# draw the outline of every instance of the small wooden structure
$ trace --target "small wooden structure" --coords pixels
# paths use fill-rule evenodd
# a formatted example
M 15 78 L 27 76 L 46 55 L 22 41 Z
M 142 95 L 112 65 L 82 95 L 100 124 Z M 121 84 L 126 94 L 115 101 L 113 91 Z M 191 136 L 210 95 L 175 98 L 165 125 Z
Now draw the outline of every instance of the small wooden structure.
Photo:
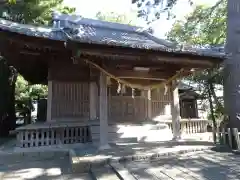
M 198 118 L 198 109 L 197 100 L 199 99 L 199 95 L 194 88 L 188 85 L 181 82 L 180 82 L 178 86 L 179 91 L 180 107 L 180 114 L 181 118 L 188 119 L 194 118 Z
M 82 17 L 59 14 L 53 14 L 53 27 L 37 27 L 29 25 L 20 24 L 5 20 L 0 20 L 0 45 L 1 55 L 5 56 L 11 65 L 13 65 L 29 82 L 48 84 L 47 122 L 42 124 L 35 124 L 16 129 L 20 147 L 31 147 L 72 143 L 100 142 L 100 148 L 107 148 L 109 142 L 116 140 L 117 124 L 140 124 L 159 116 L 171 115 L 174 138 L 178 138 L 180 134 L 180 118 L 179 95 L 177 79 L 190 74 L 194 71 L 214 66 L 222 61 L 224 55 L 215 50 L 191 48 L 185 49 L 176 47 L 173 43 L 155 37 L 138 27 L 83 18 Z M 203 131 L 205 125 L 199 121 L 198 125 L 199 131 Z

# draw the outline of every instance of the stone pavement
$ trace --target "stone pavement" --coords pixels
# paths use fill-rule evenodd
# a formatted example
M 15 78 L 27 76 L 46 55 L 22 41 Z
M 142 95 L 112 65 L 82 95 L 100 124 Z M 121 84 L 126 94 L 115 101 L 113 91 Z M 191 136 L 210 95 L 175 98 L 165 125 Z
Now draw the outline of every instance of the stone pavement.
M 92 168 L 88 174 L 72 174 L 69 168 L 70 164 L 68 157 L 53 157 L 55 158 L 42 161 L 29 161 L 11 164 L 6 162 L 5 164 L 0 166 L 0 180 L 56 180 L 89 180 L 93 179 L 104 180 L 118 180 L 122 179 L 131 180 L 233 180 L 240 179 L 240 156 L 227 151 L 223 152 L 211 150 L 204 150 L 202 151 L 192 152 L 174 156 L 163 157 L 160 159 L 153 161 L 140 161 L 124 162 L 120 163 L 116 162 L 111 162 L 100 167 Z

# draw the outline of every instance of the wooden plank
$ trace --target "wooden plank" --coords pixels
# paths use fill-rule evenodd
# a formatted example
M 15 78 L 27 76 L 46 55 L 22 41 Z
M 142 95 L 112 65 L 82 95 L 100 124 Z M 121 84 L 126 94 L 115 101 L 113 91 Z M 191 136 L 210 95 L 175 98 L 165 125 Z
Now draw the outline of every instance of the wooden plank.
M 173 165 L 174 164 L 159 165 L 156 163 L 151 163 L 150 168 L 146 171 L 153 174 L 159 178 L 160 179 L 171 179 L 176 180 L 174 179 L 183 180 L 196 180 L 195 177 L 192 176 L 187 173 L 186 173 L 182 171 L 177 168 L 178 166 L 177 164 Z
M 106 165 L 100 168 L 91 168 L 90 173 L 91 171 L 91 173 L 94 178 L 94 179 L 99 180 L 119 180 L 118 176 L 115 173 L 109 165 Z
M 110 162 L 110 165 L 115 173 L 120 177 L 122 177 L 119 179 L 130 180 L 136 180 L 133 176 L 128 170 L 129 169 L 127 169 L 121 164 L 117 162 Z
M 133 175 L 135 179 L 140 180 L 159 180 L 159 179 L 155 174 L 148 171 L 149 166 L 150 167 L 149 163 L 139 163 L 137 164 L 133 162 L 129 163 L 126 163 L 125 166 L 132 175 Z M 165 180 L 169 180 L 169 176 L 168 179 L 162 179 Z

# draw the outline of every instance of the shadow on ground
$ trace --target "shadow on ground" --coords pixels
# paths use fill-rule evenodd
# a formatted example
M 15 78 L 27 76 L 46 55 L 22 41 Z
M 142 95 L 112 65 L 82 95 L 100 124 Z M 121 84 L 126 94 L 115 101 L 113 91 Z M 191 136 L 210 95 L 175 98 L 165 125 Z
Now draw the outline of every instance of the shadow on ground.
M 240 179 L 240 156 L 233 154 L 226 148 L 215 147 L 210 150 L 189 153 L 172 157 L 163 157 L 159 160 L 148 162 L 143 162 L 137 161 L 122 163 L 130 172 L 133 176 L 148 179 L 160 178 L 164 176 L 168 179 L 187 179 L 210 180 L 225 180 Z M 56 157 L 53 159 L 42 161 L 26 161 L 19 163 L 11 164 L 7 164 L 0 166 L 0 179 L 6 180 L 10 179 L 42 180 L 73 179 L 86 180 L 91 179 L 89 174 L 70 174 L 71 167 L 68 156 L 64 157 Z M 125 148 L 131 149 L 134 154 L 135 152 L 134 148 L 139 148 L 147 146 L 145 145 L 152 147 L 148 149 L 159 148 L 159 143 L 144 143 L 142 144 L 125 145 L 112 145 L 112 148 L 121 148 L 122 150 Z M 188 146 L 192 146 L 201 144 L 203 146 L 209 146 L 209 142 L 206 143 L 202 142 L 167 142 L 163 143 L 161 148 L 190 145 Z M 101 175 L 107 177 L 109 171 L 105 170 Z
M 25 161 L 20 163 L 10 164 L 1 165 L 0 168 L 0 179 L 6 180 L 10 179 L 25 180 L 57 180 L 65 178 L 64 179 L 64 180 L 71 179 L 77 179 L 81 180 L 82 179 L 87 180 L 88 175 L 85 176 L 84 174 L 80 175 L 76 174 L 70 174 L 70 168 L 71 166 L 69 161 L 69 157 L 65 156 L 67 157 L 59 157 L 54 159 L 42 161 Z
M 197 152 L 175 157 L 170 157 L 155 161 L 142 163 L 143 162 L 135 162 L 125 163 L 124 165 L 135 177 L 139 177 L 147 179 L 154 179 L 154 177 L 163 178 L 164 175 L 168 179 L 187 179 L 210 180 L 231 180 L 240 179 L 240 168 L 239 170 L 240 162 L 240 156 L 234 155 L 228 152 L 222 152 L 208 151 L 206 152 L 202 152 L 198 154 Z

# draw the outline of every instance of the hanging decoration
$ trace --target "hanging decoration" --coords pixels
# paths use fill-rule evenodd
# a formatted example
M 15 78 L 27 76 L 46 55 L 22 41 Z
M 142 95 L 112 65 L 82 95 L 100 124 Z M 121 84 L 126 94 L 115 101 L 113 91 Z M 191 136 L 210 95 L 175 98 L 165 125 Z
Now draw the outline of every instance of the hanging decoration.
M 117 93 L 120 94 L 121 90 L 121 85 L 119 81 L 118 80 L 118 84 Z
M 135 96 L 135 89 L 132 88 L 132 98 L 136 97 Z
M 123 83 L 121 93 L 124 94 L 126 93 L 126 87 Z
M 168 87 L 165 83 L 164 90 L 164 95 L 166 95 L 168 91 Z

